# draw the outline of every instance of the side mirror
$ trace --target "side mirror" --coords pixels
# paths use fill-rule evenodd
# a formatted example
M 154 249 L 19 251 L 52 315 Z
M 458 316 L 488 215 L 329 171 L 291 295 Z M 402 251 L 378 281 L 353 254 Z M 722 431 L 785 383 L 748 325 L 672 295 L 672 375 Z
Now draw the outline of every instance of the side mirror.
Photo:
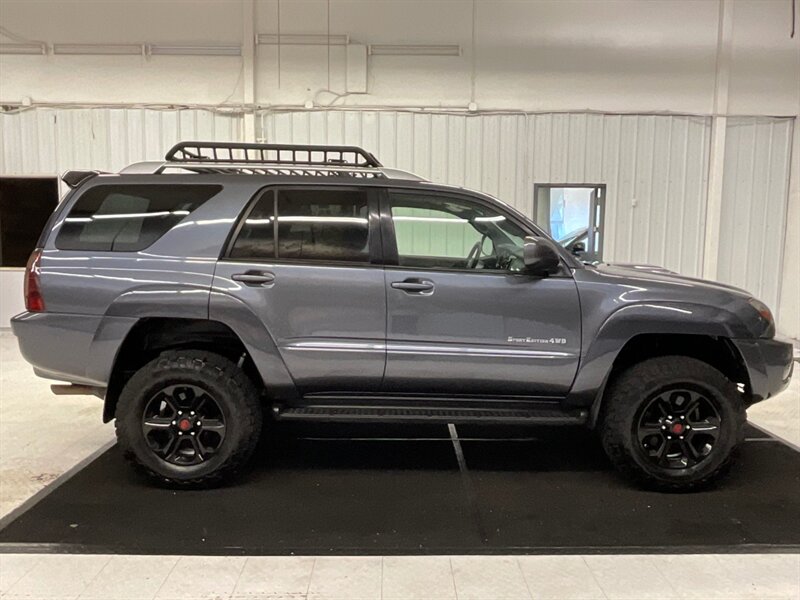
M 582 254 L 586 252 L 586 244 L 583 242 L 575 242 L 570 248 L 571 253 L 576 256 L 580 256 Z
M 542 237 L 535 237 L 529 236 L 524 239 L 523 258 L 526 273 L 536 276 L 545 276 L 556 273 L 560 266 L 560 261 L 559 256 L 549 240 Z

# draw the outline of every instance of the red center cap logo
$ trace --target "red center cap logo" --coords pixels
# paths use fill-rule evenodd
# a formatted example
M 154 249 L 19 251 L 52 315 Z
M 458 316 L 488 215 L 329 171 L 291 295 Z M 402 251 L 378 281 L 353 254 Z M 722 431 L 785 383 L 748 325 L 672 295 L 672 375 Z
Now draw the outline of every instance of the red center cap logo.
M 180 430 L 183 431 L 187 431 L 192 428 L 191 427 L 191 423 L 189 419 L 181 419 L 178 424 Z
M 673 423 L 671 430 L 673 434 L 679 435 L 683 433 L 684 431 L 684 425 L 681 423 L 675 423 L 674 425 Z

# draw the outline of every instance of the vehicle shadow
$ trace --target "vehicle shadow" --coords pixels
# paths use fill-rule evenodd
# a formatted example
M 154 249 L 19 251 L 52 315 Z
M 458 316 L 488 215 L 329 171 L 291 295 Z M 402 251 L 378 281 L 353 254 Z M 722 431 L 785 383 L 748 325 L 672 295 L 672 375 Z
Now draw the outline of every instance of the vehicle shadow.
M 446 425 L 416 425 L 291 423 L 269 422 L 265 427 L 254 461 L 255 471 L 274 469 L 308 469 L 385 470 L 402 469 L 425 470 L 512 471 L 607 471 L 611 468 L 595 434 L 581 427 L 521 427 L 474 425 L 455 427 L 455 440 Z M 460 466 L 455 441 L 464 459 Z

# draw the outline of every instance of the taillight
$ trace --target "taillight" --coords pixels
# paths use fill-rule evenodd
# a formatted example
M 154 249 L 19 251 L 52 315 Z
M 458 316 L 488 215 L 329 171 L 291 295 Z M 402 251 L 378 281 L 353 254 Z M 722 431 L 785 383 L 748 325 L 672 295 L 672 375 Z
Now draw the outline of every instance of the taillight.
M 43 297 L 41 293 L 39 277 L 41 256 L 42 252 L 39 247 L 33 251 L 28 260 L 26 267 L 24 286 L 25 305 L 28 312 L 41 312 L 45 310 L 45 306 Z

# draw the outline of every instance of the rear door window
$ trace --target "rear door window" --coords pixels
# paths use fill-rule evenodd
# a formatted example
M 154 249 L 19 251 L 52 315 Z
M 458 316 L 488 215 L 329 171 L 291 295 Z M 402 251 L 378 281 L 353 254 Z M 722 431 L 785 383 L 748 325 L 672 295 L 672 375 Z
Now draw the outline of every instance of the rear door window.
M 65 250 L 118 251 L 138 251 L 146 248 L 222 189 L 219 185 L 100 185 L 90 188 L 77 200 L 65 219 L 55 243 L 57 248 Z
M 287 259 L 300 261 L 370 263 L 370 237 L 368 192 L 359 190 L 285 189 L 267 191 L 256 203 L 247 215 L 231 248 L 229 257 L 242 260 Z

